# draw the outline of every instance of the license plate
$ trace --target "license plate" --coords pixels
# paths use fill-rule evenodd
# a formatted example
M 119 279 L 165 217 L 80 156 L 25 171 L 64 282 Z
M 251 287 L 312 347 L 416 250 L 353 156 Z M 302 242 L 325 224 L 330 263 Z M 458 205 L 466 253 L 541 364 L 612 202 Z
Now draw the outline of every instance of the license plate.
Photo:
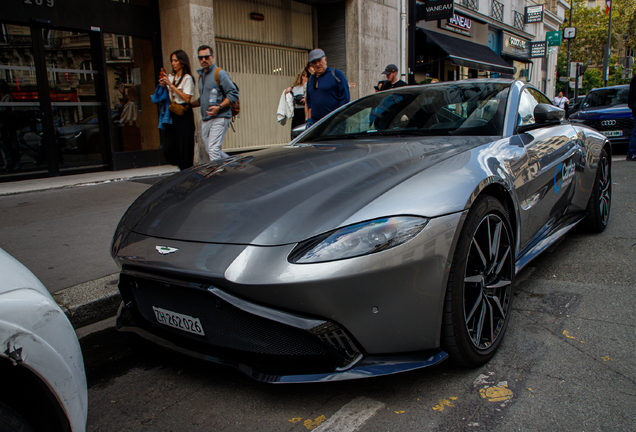
M 621 130 L 617 130 L 619 131 L 606 131 L 600 132 L 607 137 L 618 137 L 623 136 L 623 131 Z
M 155 314 L 157 321 L 162 324 L 181 330 L 199 335 L 205 335 L 199 319 L 197 318 L 182 314 L 159 308 L 153 306 L 153 310 Z

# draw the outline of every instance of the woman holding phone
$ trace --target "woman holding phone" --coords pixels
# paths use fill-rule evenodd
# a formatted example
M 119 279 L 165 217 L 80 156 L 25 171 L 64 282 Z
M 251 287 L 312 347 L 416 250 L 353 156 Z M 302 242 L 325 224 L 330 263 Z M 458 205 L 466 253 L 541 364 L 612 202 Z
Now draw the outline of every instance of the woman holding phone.
M 194 80 L 191 74 L 191 68 L 189 58 L 183 50 L 177 50 L 171 54 L 170 59 L 173 73 L 167 76 L 165 74 L 160 75 L 159 84 L 169 89 L 171 101 L 170 112 L 172 124 L 166 125 L 167 148 L 165 152 L 166 158 L 169 162 L 178 166 L 182 170 L 193 166 L 195 125 L 193 112 L 190 101 L 194 93 Z

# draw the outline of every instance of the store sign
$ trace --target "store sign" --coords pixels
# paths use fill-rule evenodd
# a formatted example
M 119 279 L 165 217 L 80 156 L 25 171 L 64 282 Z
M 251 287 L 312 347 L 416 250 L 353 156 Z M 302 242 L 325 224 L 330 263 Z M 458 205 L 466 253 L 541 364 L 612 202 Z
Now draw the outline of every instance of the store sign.
M 464 30 L 470 30 L 472 25 L 472 20 L 470 19 L 454 13 L 453 17 L 449 18 L 447 21 L 447 25 L 450 26 L 458 28 Z
M 509 44 L 510 46 L 522 49 L 526 49 L 526 41 L 514 37 L 510 37 L 509 40 Z
M 549 31 L 551 32 L 546 32 L 546 40 L 548 44 L 549 47 L 556 46 L 560 46 L 561 44 L 561 31 Z
M 416 14 L 417 16 L 417 20 L 434 21 L 453 17 L 454 13 L 454 0 L 425 0 L 424 5 L 418 4 L 416 6 L 417 10 Z
M 530 50 L 530 58 L 546 58 L 547 56 L 547 44 L 546 40 L 541 42 L 529 42 Z
M 525 13 L 524 20 L 525 24 L 536 23 L 545 21 L 543 20 L 544 13 L 543 4 L 538 6 L 529 6 L 525 7 Z
M 529 49 L 529 42 L 526 41 L 511 34 L 504 32 L 503 46 L 500 53 L 504 54 L 511 55 L 518 58 L 529 58 L 530 54 Z

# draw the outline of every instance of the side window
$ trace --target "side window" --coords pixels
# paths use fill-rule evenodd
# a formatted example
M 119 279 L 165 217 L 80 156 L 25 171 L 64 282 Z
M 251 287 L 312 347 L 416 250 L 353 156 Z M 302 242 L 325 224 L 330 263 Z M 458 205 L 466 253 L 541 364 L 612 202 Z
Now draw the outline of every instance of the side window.
M 518 120 L 517 122 L 518 126 L 529 125 L 535 123 L 534 114 L 534 107 L 538 104 L 537 100 L 533 97 L 527 88 L 523 90 L 521 95 L 520 100 L 518 112 Z
M 552 104 L 552 102 L 542 93 L 535 89 L 529 89 L 529 90 L 538 103 Z

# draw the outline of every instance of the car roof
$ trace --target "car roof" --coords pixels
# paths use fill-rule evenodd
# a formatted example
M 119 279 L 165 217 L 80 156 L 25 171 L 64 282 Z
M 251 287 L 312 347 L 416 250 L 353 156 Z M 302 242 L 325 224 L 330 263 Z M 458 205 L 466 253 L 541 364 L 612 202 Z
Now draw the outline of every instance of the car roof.
M 599 88 L 594 88 L 589 92 L 595 91 L 611 89 L 622 88 L 629 88 L 629 84 L 624 84 L 622 85 L 610 86 Z

